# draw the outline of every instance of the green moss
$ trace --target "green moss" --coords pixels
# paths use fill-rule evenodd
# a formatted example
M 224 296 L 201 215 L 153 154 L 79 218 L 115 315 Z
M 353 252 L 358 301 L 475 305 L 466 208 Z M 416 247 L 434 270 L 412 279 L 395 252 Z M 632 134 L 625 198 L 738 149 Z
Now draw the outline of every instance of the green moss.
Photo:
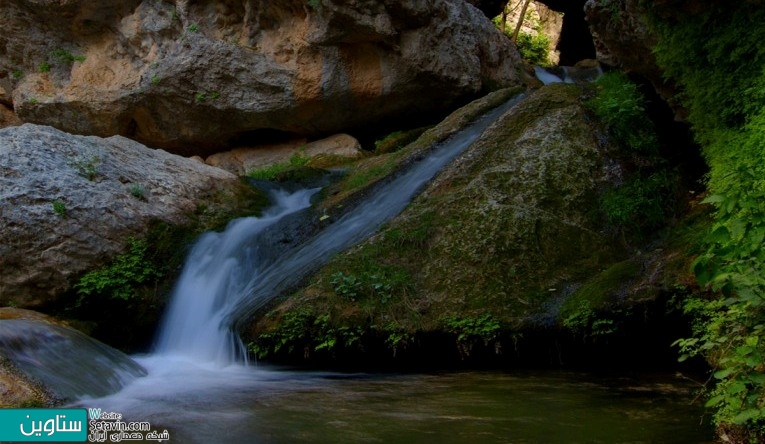
M 427 128 L 416 128 L 416 129 L 405 131 L 396 131 L 387 135 L 383 138 L 375 142 L 375 154 L 384 154 L 397 151 L 417 139 Z
M 256 179 L 274 180 L 277 175 L 291 168 L 296 168 L 305 166 L 310 161 L 310 157 L 301 152 L 297 152 L 291 156 L 291 158 L 286 162 L 281 162 L 255 169 L 247 173 L 248 177 Z
M 566 301 L 563 305 L 560 312 L 560 317 L 565 318 L 580 309 L 581 306 L 586 305 L 594 310 L 601 310 L 606 309 L 608 305 L 615 302 L 615 296 L 621 291 L 623 291 L 627 284 L 636 279 L 641 269 L 641 265 L 633 260 L 627 260 L 613 265 L 590 280 L 578 288 Z
M 450 115 L 436 126 L 427 130 L 405 147 L 392 153 L 383 154 L 363 159 L 350 168 L 345 178 L 329 188 L 326 193 L 329 197 L 320 204 L 324 210 L 330 210 L 337 206 L 354 200 L 362 195 L 369 187 L 388 177 L 393 173 L 401 168 L 411 159 L 423 153 L 468 125 L 485 113 L 521 93 L 523 89 L 518 87 L 496 91 L 461 108 Z
M 543 307 L 561 281 L 580 279 L 610 264 L 623 253 L 615 243 L 598 233 L 586 211 L 598 211 L 599 203 L 592 179 L 600 160 L 592 130 L 588 125 L 578 98 L 583 94 L 577 86 L 561 85 L 540 89 L 497 124 L 459 160 L 459 168 L 449 168 L 398 217 L 383 227 L 378 235 L 336 258 L 320 270 L 307 287 L 285 302 L 280 309 L 298 306 L 315 314 L 329 314 L 331 327 L 361 326 L 369 337 L 381 338 L 383 326 L 396 325 L 386 332 L 393 344 L 419 332 L 454 330 L 456 337 L 485 337 L 472 331 L 490 325 L 493 337 L 500 328 L 514 329 Z M 378 180 L 397 167 L 410 155 L 422 152 L 422 141 L 449 132 L 440 125 L 424 133 L 415 143 L 393 154 L 364 160 L 355 173 L 362 189 L 369 180 Z M 464 117 L 478 112 L 472 107 L 451 118 L 452 122 L 470 120 Z M 279 331 L 278 324 L 261 323 L 255 332 Z M 467 329 L 457 334 L 458 324 Z M 470 351 L 464 343 L 463 354 Z

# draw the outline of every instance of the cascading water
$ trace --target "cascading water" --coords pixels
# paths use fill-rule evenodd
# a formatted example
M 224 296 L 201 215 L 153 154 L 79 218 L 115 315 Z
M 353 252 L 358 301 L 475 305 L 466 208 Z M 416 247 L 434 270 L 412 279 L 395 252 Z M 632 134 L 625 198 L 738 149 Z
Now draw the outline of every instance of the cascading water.
M 403 210 L 406 205 L 435 174 L 475 141 L 487 127 L 523 97 L 519 96 L 492 111 L 436 148 L 329 226 L 302 243 L 276 242 L 272 238 L 290 217 L 309 206 L 311 197 L 319 189 L 309 189 L 290 192 L 278 190 L 271 193 L 276 204 L 261 217 L 244 218 L 232 221 L 223 233 L 208 233 L 201 237 L 189 255 L 160 329 L 154 353 L 135 359 L 149 371 L 147 376 L 136 380 L 117 393 L 103 398 L 82 400 L 77 406 L 107 409 L 138 419 L 147 417 L 158 418 L 168 426 L 187 424 L 189 419 L 204 418 L 210 426 L 195 427 L 195 437 L 185 437 L 183 441 L 220 442 L 220 432 L 247 414 L 241 408 L 273 381 L 290 380 L 289 386 L 299 385 L 306 377 L 285 372 L 270 372 L 241 365 L 246 354 L 235 330 L 238 321 L 249 318 L 251 314 L 274 297 L 296 285 L 306 276 L 323 264 L 334 254 L 349 247 L 375 232 L 382 224 Z M 215 402 L 215 412 L 211 411 L 211 402 Z
M 288 193 L 284 190 L 271 191 L 271 197 L 275 203 L 263 216 L 238 219 L 231 222 L 223 233 L 208 232 L 198 240 L 188 257 L 182 273 L 171 297 L 171 302 L 160 329 L 155 351 L 159 355 L 180 355 L 197 362 L 216 362 L 224 365 L 246 359 L 246 353 L 240 340 L 224 321 L 232 305 L 247 297 L 249 281 L 261 279 L 262 268 L 267 264 L 268 256 L 262 251 L 258 236 L 285 216 L 310 206 L 310 199 L 317 192 L 317 188 Z
M 564 80 L 554 74 L 539 66 L 534 66 L 535 75 L 537 79 L 541 81 L 545 85 L 556 83 L 560 83 L 564 81 Z
M 471 126 L 457 134 L 384 187 L 378 190 L 361 204 L 306 242 L 280 254 L 277 261 L 272 252 L 264 251 L 259 239 L 267 229 L 289 215 L 309 206 L 311 198 L 319 189 L 302 190 L 292 193 L 282 190 L 271 192 L 276 204 L 263 217 L 238 219 L 232 222 L 223 233 L 206 233 L 197 243 L 188 258 L 183 272 L 174 292 L 157 341 L 156 351 L 158 355 L 181 355 L 198 362 L 214 362 L 224 365 L 243 360 L 246 354 L 239 338 L 232 330 L 238 321 L 246 319 L 256 310 L 318 268 L 333 254 L 349 247 L 375 232 L 379 226 L 403 210 L 406 205 L 434 175 L 477 139 L 498 116 L 520 100 L 519 96 L 482 117 Z
M 619 428 L 625 424 L 619 401 L 610 396 L 606 401 L 566 394 L 566 383 L 553 379 L 549 396 L 543 395 L 547 383 L 535 376 L 527 380 L 503 380 L 481 392 L 467 392 L 460 401 L 452 392 L 482 386 L 488 377 L 481 375 L 456 376 L 455 382 L 431 381 L 421 376 L 357 378 L 267 370 L 240 365 L 245 355 L 236 331 L 237 323 L 246 320 L 272 298 L 292 288 L 332 256 L 375 232 L 386 221 L 395 216 L 438 171 L 477 139 L 496 118 L 517 102 L 519 98 L 495 110 L 424 157 L 316 235 L 300 243 L 283 229 L 300 224 L 299 211 L 306 209 L 315 190 L 273 191 L 275 206 L 261 217 L 234 220 L 224 232 L 204 234 L 190 253 L 162 325 L 153 354 L 135 359 L 148 370 L 148 375 L 133 381 L 116 394 L 96 399 L 82 399 L 76 406 L 121 413 L 125 421 L 149 421 L 157 429 L 169 428 L 172 442 L 210 443 L 225 442 L 420 442 L 424 441 L 467 442 L 479 438 L 486 442 L 505 442 L 516 434 L 524 442 L 570 442 L 577 432 L 587 439 L 602 431 L 605 418 L 612 418 L 614 431 L 596 436 L 602 442 L 621 442 L 614 437 L 627 437 L 633 443 L 638 433 Z M 590 411 L 589 407 L 582 408 L 579 399 L 616 410 L 596 411 L 592 420 L 569 415 Z M 531 386 L 517 394 L 497 393 L 525 384 Z M 581 392 L 587 395 L 609 392 L 589 385 Z M 662 436 L 686 436 L 688 432 L 671 429 Z M 560 437 L 550 436 L 550 425 L 557 427 Z M 668 413 L 660 409 L 655 414 L 657 418 L 666 418 Z M 581 387 L 579 379 L 568 387 Z M 530 395 L 530 402 L 523 404 L 524 395 Z M 533 406 L 540 412 L 528 416 Z M 636 431 L 645 431 L 638 423 Z

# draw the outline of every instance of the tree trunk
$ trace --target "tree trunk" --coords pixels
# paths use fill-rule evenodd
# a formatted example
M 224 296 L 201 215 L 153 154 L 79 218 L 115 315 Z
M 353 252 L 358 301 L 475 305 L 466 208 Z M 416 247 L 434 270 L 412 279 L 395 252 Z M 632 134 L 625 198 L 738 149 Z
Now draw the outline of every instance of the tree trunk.
M 500 28 L 503 34 L 505 34 L 505 32 L 507 24 L 508 8 L 512 0 L 509 0 L 505 5 L 502 11 L 501 20 L 501 28 Z
M 512 37 L 512 41 L 515 42 L 517 41 L 517 38 L 523 23 L 527 9 L 528 6 L 531 0 L 525 0 L 525 1 L 521 10 L 519 19 Z

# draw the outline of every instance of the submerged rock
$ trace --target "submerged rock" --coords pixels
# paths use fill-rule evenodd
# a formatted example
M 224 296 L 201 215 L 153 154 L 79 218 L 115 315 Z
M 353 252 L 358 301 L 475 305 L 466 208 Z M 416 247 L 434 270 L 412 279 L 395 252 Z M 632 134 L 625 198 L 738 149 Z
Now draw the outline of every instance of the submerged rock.
M 0 87 L 5 87 L 19 117 L 26 122 L 45 124 L 73 133 L 104 136 L 122 135 L 182 154 L 211 154 L 239 139 L 259 140 L 264 130 L 304 135 L 328 134 L 389 119 L 402 119 L 430 112 L 445 112 L 452 105 L 492 88 L 518 83 L 519 55 L 513 46 L 478 9 L 461 0 L 430 1 L 392 0 L 364 2 L 286 0 L 277 2 L 204 1 L 200 2 L 139 0 L 98 2 L 14 0 L 4 3 L 0 27 L 6 31 L 0 39 L 0 72 L 14 73 L 0 77 Z
M 47 405 L 63 401 L 73 401 L 84 396 L 99 397 L 113 393 L 134 379 L 146 375 L 146 370 L 126 355 L 81 333 L 53 319 L 35 312 L 2 308 L 0 312 L 0 386 L 10 381 L 15 387 L 0 391 L 0 405 L 11 406 L 25 405 L 30 406 Z
M 27 124 L 0 130 L 0 270 L 0 305 L 37 308 L 52 302 L 64 291 L 70 288 L 82 273 L 104 265 L 117 254 L 123 252 L 131 237 L 142 238 L 151 224 L 160 221 L 172 224 L 188 223 L 204 204 L 214 209 L 236 204 L 248 191 L 231 173 L 159 150 L 153 150 L 121 136 L 107 138 L 74 136 L 49 127 Z

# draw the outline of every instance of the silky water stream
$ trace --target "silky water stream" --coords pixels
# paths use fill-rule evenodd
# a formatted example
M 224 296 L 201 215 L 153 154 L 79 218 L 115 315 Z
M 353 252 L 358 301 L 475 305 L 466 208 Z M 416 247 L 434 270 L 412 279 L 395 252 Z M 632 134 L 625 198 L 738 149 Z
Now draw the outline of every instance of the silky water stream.
M 375 232 L 379 226 L 403 210 L 412 197 L 447 164 L 471 144 L 501 114 L 518 102 L 519 96 L 446 141 L 342 217 L 299 245 L 286 244 L 274 252 L 272 238 L 284 221 L 308 208 L 316 189 L 272 191 L 273 207 L 260 217 L 233 220 L 223 233 L 205 233 L 192 249 L 168 307 L 153 353 L 133 358 L 148 371 L 111 396 L 82 398 L 72 405 L 120 414 L 124 421 L 145 421 L 157 430 L 168 430 L 171 442 L 207 443 L 470 442 L 526 443 L 621 442 L 702 442 L 711 436 L 708 427 L 699 424 L 703 411 L 690 403 L 689 387 L 662 379 L 647 381 L 605 379 L 569 373 L 456 373 L 413 375 L 340 374 L 266 369 L 246 362 L 244 347 L 235 332 L 237 321 L 248 317 L 275 296 L 291 288 L 331 257 Z

